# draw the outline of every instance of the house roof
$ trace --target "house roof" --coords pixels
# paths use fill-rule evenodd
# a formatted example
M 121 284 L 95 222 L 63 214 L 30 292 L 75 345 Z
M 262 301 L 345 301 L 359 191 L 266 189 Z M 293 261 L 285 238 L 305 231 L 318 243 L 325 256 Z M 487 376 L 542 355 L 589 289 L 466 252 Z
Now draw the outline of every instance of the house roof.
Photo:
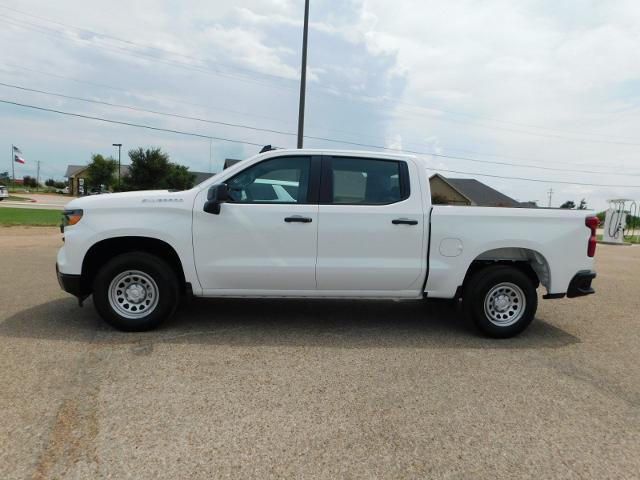
M 480 206 L 498 206 L 511 207 L 522 206 L 518 201 L 474 179 L 452 178 L 446 178 L 438 174 L 434 174 L 444 181 L 474 204 Z
M 68 178 L 74 176 L 88 167 L 88 165 L 68 165 L 64 177 Z
M 223 169 L 225 169 L 241 161 L 242 160 L 238 159 L 226 158 L 224 164 Z
M 474 179 L 447 178 L 447 182 L 476 204 L 482 206 L 503 206 L 508 207 L 515 206 L 519 206 L 519 202 L 496 190 Z
M 195 175 L 194 185 L 197 185 L 201 183 L 216 174 L 215 173 L 203 172 L 202 172 L 191 171 L 189 172 Z

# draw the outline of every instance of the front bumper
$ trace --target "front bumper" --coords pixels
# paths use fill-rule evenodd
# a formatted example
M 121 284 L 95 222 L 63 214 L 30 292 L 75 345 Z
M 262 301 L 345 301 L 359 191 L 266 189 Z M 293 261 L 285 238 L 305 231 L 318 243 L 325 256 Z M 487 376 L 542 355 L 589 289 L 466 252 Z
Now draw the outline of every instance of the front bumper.
M 89 293 L 83 287 L 82 282 L 81 275 L 65 274 L 60 272 L 56 262 L 56 273 L 59 285 L 65 291 L 79 298 L 79 299 L 83 299 L 87 297 Z
M 596 292 L 591 286 L 591 282 L 596 276 L 596 272 L 588 270 L 584 270 L 577 273 L 570 282 L 567 292 L 567 298 L 573 298 L 593 294 Z

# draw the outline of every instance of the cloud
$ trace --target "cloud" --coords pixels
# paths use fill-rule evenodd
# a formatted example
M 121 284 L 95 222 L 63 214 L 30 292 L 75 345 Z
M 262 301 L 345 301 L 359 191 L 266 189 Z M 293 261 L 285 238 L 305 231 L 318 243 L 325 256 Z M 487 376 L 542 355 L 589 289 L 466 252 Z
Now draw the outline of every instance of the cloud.
M 358 24 L 353 28 L 372 54 L 391 53 L 397 60 L 390 70 L 403 77 L 406 83 L 393 109 L 395 113 L 387 128 L 391 132 L 402 132 L 403 144 L 413 141 L 424 143 L 424 136 L 435 135 L 440 139 L 442 151 L 453 154 L 460 148 L 473 152 L 492 152 L 509 157 L 530 157 L 528 164 L 576 166 L 577 173 L 550 173 L 533 169 L 476 165 L 451 159 L 446 165 L 451 169 L 500 175 L 550 179 L 548 185 L 519 182 L 516 188 L 511 183 L 479 178 L 488 183 L 506 185 L 504 189 L 534 197 L 552 186 L 562 195 L 579 195 L 583 193 L 559 184 L 553 184 L 553 180 L 629 184 L 634 178 L 612 175 L 621 172 L 640 173 L 634 165 L 637 148 L 581 140 L 626 138 L 633 140 L 639 119 L 637 105 L 639 85 L 632 82 L 640 78 L 640 63 L 630 60 L 637 56 L 638 41 L 637 30 L 638 9 L 632 2 L 612 1 L 587 7 L 582 3 L 572 3 L 566 8 L 559 8 L 556 2 L 512 2 L 493 0 L 481 3 L 459 0 L 444 3 L 431 1 L 404 1 L 401 8 L 388 9 L 388 1 L 364 0 Z M 595 188 L 588 192 L 593 204 L 601 206 L 608 195 L 631 189 Z M 598 166 L 611 174 L 591 175 L 579 173 L 584 163 Z M 611 114 L 618 108 L 625 108 L 628 114 L 623 117 Z M 417 109 L 410 105 L 420 105 L 428 108 Z M 615 94 L 625 89 L 625 95 Z
M 522 166 L 485 164 L 468 160 L 436 158 L 440 169 L 549 180 L 541 184 L 482 177 L 477 178 L 519 199 L 546 199 L 546 191 L 552 187 L 559 202 L 585 196 L 591 205 L 602 208 L 609 197 L 640 197 L 640 190 L 632 188 L 571 187 L 553 181 L 640 185 L 640 170 L 635 166 L 638 149 L 637 130 L 640 119 L 640 62 L 636 62 L 640 11 L 632 0 L 585 3 L 577 0 L 471 1 L 400 0 L 392 5 L 386 0 L 312 1 L 310 15 L 307 127 L 309 135 L 518 164 Z M 5 0 L 9 7 L 43 17 L 39 19 L 8 10 L 1 13 L 12 19 L 0 32 L 4 49 L 0 67 L 1 81 L 62 93 L 289 132 L 296 131 L 303 1 L 299 0 L 246 0 L 235 2 L 116 0 L 100 5 L 72 0 L 44 3 L 33 0 Z M 208 141 L 105 125 L 42 113 L 24 116 L 15 108 L 0 107 L 1 144 L 19 141 L 45 156 L 47 164 L 64 172 L 65 163 L 79 163 L 122 137 L 130 145 L 161 145 L 198 170 L 208 165 Z M 153 125 L 282 146 L 294 146 L 295 137 L 155 116 L 0 88 L 0 98 L 123 120 L 143 121 Z M 237 157 L 255 152 L 256 148 L 216 142 L 213 153 Z M 576 172 L 554 172 L 521 165 L 574 168 Z M 343 145 L 308 139 L 307 146 L 336 147 Z M 46 22 L 45 17 L 68 25 Z M 608 173 L 588 174 L 587 169 Z
M 266 45 L 266 41 L 260 34 L 253 30 L 240 28 L 226 28 L 215 26 L 206 29 L 201 35 L 214 49 L 224 49 L 226 55 L 238 62 L 262 72 L 290 79 L 299 79 L 299 72 L 294 68 L 286 64 L 281 57 L 285 55 L 292 55 L 295 51 L 290 48 L 281 46 L 271 47 Z

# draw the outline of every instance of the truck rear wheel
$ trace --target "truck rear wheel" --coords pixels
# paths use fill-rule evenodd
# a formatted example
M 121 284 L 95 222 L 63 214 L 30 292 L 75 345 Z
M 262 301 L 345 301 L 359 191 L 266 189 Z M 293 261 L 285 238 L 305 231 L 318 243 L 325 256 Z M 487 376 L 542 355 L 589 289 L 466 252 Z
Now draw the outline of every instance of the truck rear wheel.
M 112 259 L 101 268 L 95 278 L 93 286 L 93 296 L 94 304 L 98 312 L 105 321 L 117 329 L 125 331 L 146 331 L 154 328 L 173 314 L 178 304 L 179 290 L 176 275 L 169 265 L 159 257 L 142 252 L 132 252 L 119 255 Z
M 464 287 L 463 294 L 463 309 L 468 316 L 483 333 L 494 338 L 505 338 L 512 337 L 522 332 L 530 324 L 534 317 L 537 309 L 537 295 L 535 286 L 528 276 L 516 268 L 504 265 L 496 265 L 481 270 L 473 275 Z

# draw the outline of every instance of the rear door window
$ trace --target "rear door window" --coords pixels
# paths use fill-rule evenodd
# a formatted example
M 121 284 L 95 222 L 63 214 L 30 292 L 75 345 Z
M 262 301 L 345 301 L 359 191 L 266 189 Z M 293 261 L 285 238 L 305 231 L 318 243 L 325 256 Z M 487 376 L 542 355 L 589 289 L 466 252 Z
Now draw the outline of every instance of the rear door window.
M 398 202 L 408 197 L 408 191 L 407 176 L 403 174 L 406 169 L 406 163 L 392 160 L 345 157 L 333 157 L 331 161 L 331 172 L 332 182 L 331 203 L 347 205 L 384 205 Z

